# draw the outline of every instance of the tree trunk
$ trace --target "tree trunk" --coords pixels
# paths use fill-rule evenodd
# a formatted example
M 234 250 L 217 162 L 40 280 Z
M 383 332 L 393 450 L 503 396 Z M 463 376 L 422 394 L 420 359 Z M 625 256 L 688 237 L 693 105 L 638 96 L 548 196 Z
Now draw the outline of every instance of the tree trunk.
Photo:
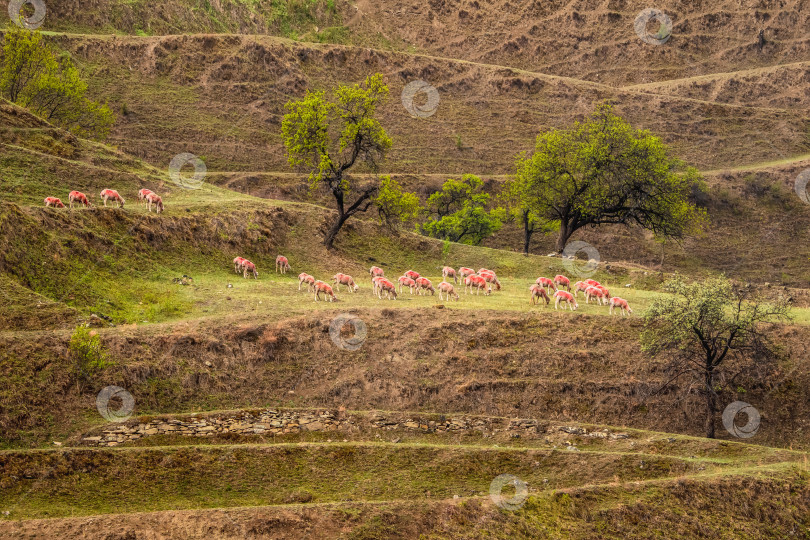
M 347 208 L 345 207 L 343 193 L 339 187 L 339 183 L 335 183 L 337 187 L 332 190 L 336 203 L 337 218 L 327 233 L 323 244 L 329 249 L 333 248 L 334 241 L 336 236 L 348 218 L 358 213 L 367 211 L 372 202 L 371 197 L 376 188 L 372 187 L 367 189 L 361 193 L 357 200 Z
M 705 374 L 706 396 L 706 407 L 705 430 L 706 437 L 711 439 L 715 438 L 715 425 L 716 403 L 716 395 L 713 389 L 713 371 L 707 370 Z
M 333 244 L 336 236 L 348 217 L 346 214 L 339 214 L 336 220 L 330 228 L 325 237 L 324 244 L 329 250 L 333 249 Z
M 524 239 L 523 254 L 528 256 L 529 250 L 531 237 L 534 231 L 529 227 L 529 221 L 528 214 L 524 213 L 523 221 L 524 229 Z
M 570 226 L 570 225 L 564 222 L 561 222 L 559 235 L 556 246 L 556 251 L 558 254 L 562 253 L 570 237 L 574 231 Z

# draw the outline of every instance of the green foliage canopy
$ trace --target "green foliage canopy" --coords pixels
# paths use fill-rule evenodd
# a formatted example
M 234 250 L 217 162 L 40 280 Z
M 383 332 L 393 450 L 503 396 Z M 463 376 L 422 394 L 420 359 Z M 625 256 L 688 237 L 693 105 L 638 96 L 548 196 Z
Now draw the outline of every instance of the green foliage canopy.
M 538 136 L 534 153 L 517 159 L 516 180 L 524 207 L 531 210 L 539 219 L 559 223 L 558 251 L 562 251 L 572 233 L 583 227 L 607 224 L 638 225 L 662 237 L 677 238 L 700 231 L 706 219 L 706 213 L 688 200 L 693 189 L 704 190 L 704 185 L 697 171 L 668 156 L 667 149 L 660 139 L 643 130 L 636 130 L 626 121 L 614 113 L 611 104 L 602 104 L 585 122 L 577 123 L 570 129 L 549 131 Z

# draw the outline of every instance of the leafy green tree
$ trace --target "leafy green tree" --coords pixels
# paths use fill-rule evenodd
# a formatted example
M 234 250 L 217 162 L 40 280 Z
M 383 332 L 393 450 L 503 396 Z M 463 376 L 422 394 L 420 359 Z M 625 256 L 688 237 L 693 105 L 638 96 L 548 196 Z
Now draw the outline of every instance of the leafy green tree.
M 574 231 L 586 226 L 595 227 L 604 224 L 636 225 L 652 231 L 656 236 L 678 239 L 701 230 L 707 214 L 688 200 L 693 189 L 706 190 L 696 170 L 669 156 L 662 141 L 648 132 L 632 128 L 629 123 L 614 113 L 611 104 L 602 104 L 585 122 L 576 124 L 569 130 L 552 130 L 538 136 L 534 153 L 517 161 L 516 176 L 526 183 L 525 190 L 531 209 L 539 219 L 558 223 L 559 233 L 556 249 L 561 253 Z
M 557 221 L 550 221 L 537 214 L 536 209 L 539 205 L 533 199 L 535 192 L 529 188 L 532 188 L 531 178 L 525 175 L 517 174 L 507 180 L 500 195 L 510 219 L 518 223 L 523 228 L 523 251 L 524 255 L 529 255 L 531 238 L 537 232 L 548 234 L 557 229 L 559 225 Z M 523 159 L 522 155 L 519 159 Z
M 427 201 L 427 209 L 431 216 L 421 227 L 423 233 L 432 237 L 474 245 L 478 245 L 484 239 L 499 230 L 505 217 L 505 211 L 501 208 L 487 210 L 491 196 L 483 191 L 483 182 L 479 177 L 466 173 L 461 180 L 449 179 L 443 184 L 442 190 L 432 194 Z
M 0 94 L 17 104 L 53 123 L 82 136 L 106 137 L 115 118 L 107 105 L 95 102 L 87 98 L 87 85 L 67 54 L 57 56 L 38 31 L 31 31 L 13 25 L 5 32 L 3 62 L 0 74 Z
M 717 411 L 717 391 L 722 388 L 721 381 L 731 384 L 735 377 L 721 377 L 723 366 L 748 358 L 756 360 L 761 365 L 766 360 L 778 357 L 778 346 L 771 340 L 767 323 L 790 320 L 789 302 L 781 296 L 773 303 L 766 303 L 748 287 L 735 287 L 725 276 L 689 283 L 678 277 L 664 284 L 664 291 L 672 294 L 656 298 L 644 314 L 645 327 L 641 337 L 642 349 L 652 355 L 668 355 L 671 360 L 668 370 L 673 374 L 672 381 L 685 376 L 698 383 L 705 398 L 705 433 L 708 438 L 715 438 L 715 418 Z
M 396 230 L 400 225 L 415 221 L 423 209 L 416 194 L 403 191 L 400 183 L 387 176 L 383 176 L 380 183 L 379 192 L 374 202 L 378 209 L 380 222 L 386 225 L 392 230 Z
M 349 170 L 362 164 L 375 171 L 379 162 L 392 145 L 392 141 L 376 118 L 377 107 L 387 99 L 389 92 L 380 73 L 368 77 L 363 85 L 357 84 L 350 86 L 338 85 L 329 101 L 323 91 L 313 92 L 308 91 L 304 98 L 286 103 L 287 113 L 282 120 L 282 134 L 291 166 L 302 165 L 310 168 L 310 189 L 314 190 L 322 186 L 332 194 L 336 202 L 337 218 L 325 236 L 324 244 L 332 249 L 335 237 L 347 219 L 360 212 L 364 212 L 370 207 L 379 188 L 378 181 L 358 185 L 347 176 Z M 346 203 L 346 198 L 354 196 L 354 201 Z

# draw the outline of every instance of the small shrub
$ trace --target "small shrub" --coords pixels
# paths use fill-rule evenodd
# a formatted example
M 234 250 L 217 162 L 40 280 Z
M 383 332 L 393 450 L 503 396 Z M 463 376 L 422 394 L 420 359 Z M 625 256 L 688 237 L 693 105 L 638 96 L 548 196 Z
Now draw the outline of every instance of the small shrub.
M 416 220 L 422 210 L 418 195 L 403 190 L 401 184 L 388 176 L 382 176 L 380 184 L 379 192 L 374 201 L 379 214 L 380 223 L 386 225 L 390 231 L 395 231 L 404 224 L 410 223 Z
M 92 331 L 85 325 L 80 325 L 72 334 L 69 345 L 69 350 L 73 363 L 73 374 L 80 388 L 94 376 L 108 367 L 114 364 L 109 358 L 109 354 L 96 332 Z

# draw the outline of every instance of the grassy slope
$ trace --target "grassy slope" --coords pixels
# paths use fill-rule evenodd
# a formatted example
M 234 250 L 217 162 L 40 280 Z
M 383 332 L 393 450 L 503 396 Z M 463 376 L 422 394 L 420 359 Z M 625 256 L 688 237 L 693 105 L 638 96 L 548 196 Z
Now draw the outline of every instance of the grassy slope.
M 426 498 L 447 499 L 454 495 L 479 496 L 487 494 L 485 487 L 505 469 L 534 485 L 548 484 L 548 489 L 561 489 L 586 484 L 602 484 L 618 478 L 621 482 L 694 474 L 700 470 L 718 473 L 727 466 L 710 460 L 632 454 L 543 450 L 460 447 L 403 443 L 354 442 L 348 443 L 281 444 L 252 446 L 228 445 L 137 449 L 114 451 L 75 450 L 2 455 L 4 474 L 19 476 L 36 471 L 36 478 L 12 483 L 3 490 L 3 499 L 21 502 L 15 509 L 15 516 L 28 518 L 237 506 L 257 506 L 299 502 L 319 503 L 346 500 L 377 501 Z M 135 477 L 126 474 L 135 469 L 142 472 Z M 92 474 L 80 474 L 84 468 Z
M 546 436 L 536 440 L 491 441 L 479 436 L 424 435 L 398 433 L 311 434 L 253 444 L 232 443 L 64 450 L 0 452 L 1 489 L 12 519 L 44 517 L 72 519 L 28 522 L 56 530 L 76 524 L 79 515 L 118 514 L 119 526 L 130 527 L 146 516 L 131 511 L 164 511 L 152 516 L 150 527 L 162 526 L 153 519 L 171 515 L 183 522 L 181 509 L 255 507 L 250 512 L 305 512 L 303 522 L 317 519 L 337 520 L 355 535 L 376 533 L 378 539 L 411 534 L 413 527 L 439 535 L 470 537 L 473 513 L 531 536 L 549 528 L 578 539 L 596 531 L 643 535 L 646 528 L 630 527 L 620 519 L 622 508 L 638 516 L 656 515 L 655 523 L 672 519 L 662 508 L 693 508 L 685 499 L 703 497 L 715 489 L 734 489 L 734 501 L 753 501 L 769 515 L 769 526 L 758 525 L 754 515 L 743 515 L 730 527 L 718 502 L 717 519 L 683 522 L 670 537 L 687 537 L 699 522 L 718 531 L 757 531 L 761 538 L 776 535 L 788 525 L 802 525 L 801 510 L 807 504 L 805 454 L 756 446 L 630 430 L 626 439 L 595 439 L 562 432 L 546 425 Z M 488 497 L 490 480 L 507 470 L 528 483 L 530 497 L 521 511 L 490 513 Z M 457 495 L 465 519 L 441 520 L 424 530 L 420 518 Z M 373 514 L 394 504 L 418 520 L 409 524 L 395 520 L 382 529 Z M 25 522 L 0 523 L 0 529 L 10 532 L 30 526 Z M 228 520 L 237 527 L 246 521 L 237 508 Z M 272 530 L 284 529 L 284 520 L 272 520 Z M 206 521 L 214 517 L 202 511 L 197 518 Z M 503 528 L 487 522 L 494 532 Z M 332 442 L 343 435 L 351 440 Z M 583 511 L 592 517 L 583 521 Z

